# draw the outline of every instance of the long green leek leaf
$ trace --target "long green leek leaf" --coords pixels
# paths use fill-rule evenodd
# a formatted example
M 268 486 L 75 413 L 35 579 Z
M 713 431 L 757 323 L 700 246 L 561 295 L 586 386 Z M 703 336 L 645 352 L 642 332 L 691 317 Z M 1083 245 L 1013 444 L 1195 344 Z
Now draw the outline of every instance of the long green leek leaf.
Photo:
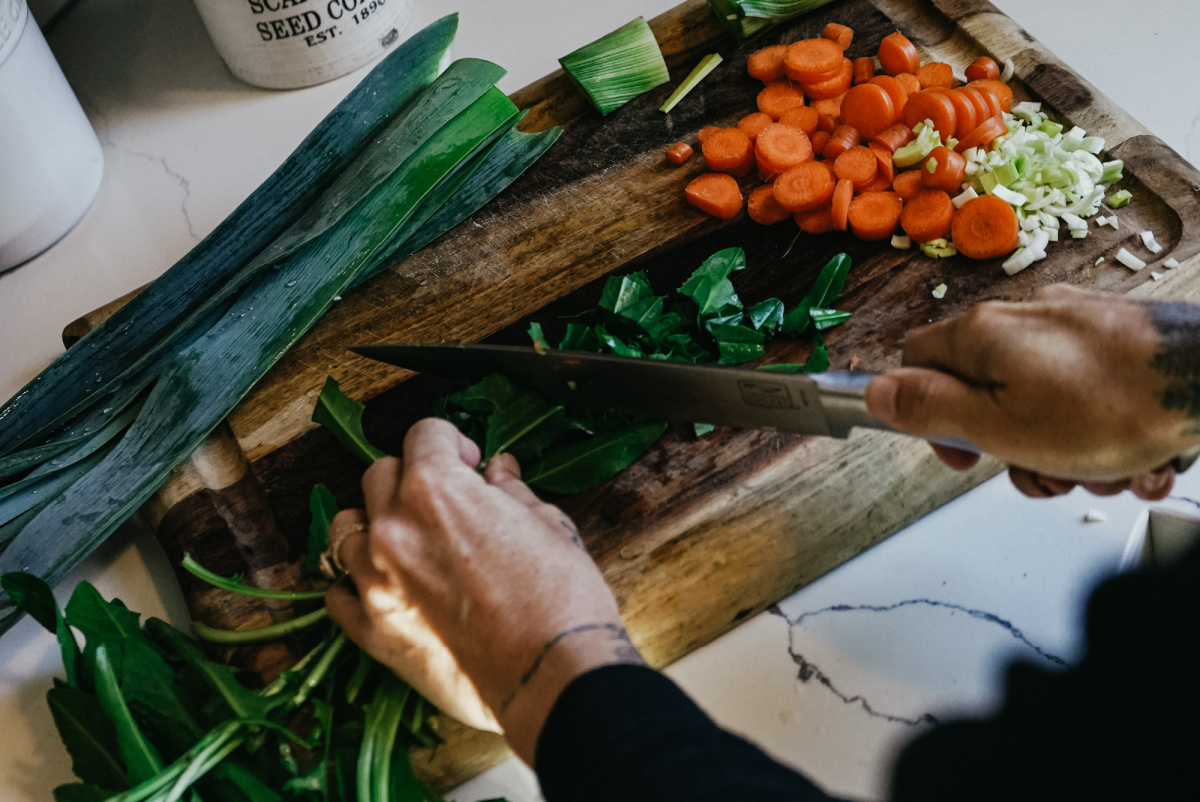
M 416 208 L 446 180 L 457 182 L 455 167 L 507 131 L 517 116 L 516 107 L 494 88 L 432 136 L 349 216 L 277 267 L 256 278 L 216 326 L 179 355 L 157 383 L 136 422 L 102 463 L 52 502 L 25 527 L 0 557 L 0 571 L 25 570 L 55 584 L 150 496 L 177 463 L 188 455 L 288 348 L 320 317 L 396 230 L 408 223 Z M 10 600 L 0 597 L 0 632 L 16 619 Z
M 47 368 L 0 408 L 0 455 L 7 455 L 38 432 L 64 421 L 150 358 L 157 345 L 198 307 L 208 302 L 245 263 L 282 233 L 352 161 L 398 111 L 435 78 L 442 57 L 457 31 L 457 15 L 449 15 L 429 26 L 395 49 L 318 125 L 284 163 L 216 229 L 163 276 Z

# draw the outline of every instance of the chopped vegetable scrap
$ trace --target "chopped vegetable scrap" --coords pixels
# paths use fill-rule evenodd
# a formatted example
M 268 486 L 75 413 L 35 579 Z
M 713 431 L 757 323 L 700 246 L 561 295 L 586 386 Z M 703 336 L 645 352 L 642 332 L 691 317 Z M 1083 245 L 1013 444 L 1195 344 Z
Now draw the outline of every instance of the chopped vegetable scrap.
M 607 115 L 639 95 L 668 81 L 669 72 L 654 34 L 644 18 L 638 17 L 620 28 L 559 59 L 564 72 L 600 114 Z M 690 76 L 682 90 L 668 102 L 672 107 L 721 60 L 717 55 L 715 61 L 707 62 L 707 69 L 694 79 Z
M 961 255 L 978 260 L 1004 259 L 1003 269 L 1011 275 L 1046 257 L 1047 248 L 1065 234 L 1076 240 L 1089 236 L 1088 219 L 1097 213 L 1109 188 L 1123 179 L 1124 162 L 1100 159 L 1106 142 L 1076 127 L 1068 129 L 1042 111 L 1041 103 L 1017 102 L 1009 85 L 1015 66 L 983 55 L 965 69 L 967 84 L 956 80 L 952 64 L 922 61 L 915 45 L 899 31 L 883 38 L 876 57 L 850 60 L 844 54 L 855 32 L 832 22 L 818 38 L 764 47 L 747 57 L 747 73 L 765 84 L 757 99 L 758 113 L 743 118 L 737 129 L 705 127 L 700 138 L 716 145 L 705 152 L 707 167 L 738 179 L 750 176 L 755 166 L 762 186 L 751 186 L 750 218 L 764 224 L 782 223 L 788 210 L 804 232 L 850 231 L 863 240 L 889 240 L 901 250 L 916 242 L 930 259 Z M 688 199 L 698 208 L 728 220 L 740 213 L 740 194 L 727 181 L 714 204 L 704 183 L 688 187 Z M 713 8 L 743 22 L 786 4 L 777 0 L 713 0 Z M 1133 194 L 1123 188 L 1107 199 L 1111 209 L 1129 204 Z M 1115 215 L 1097 218 L 1097 224 L 1119 227 Z M 1153 254 L 1162 251 L 1152 237 L 1145 244 Z
M 701 363 L 739 364 L 765 357 L 767 344 L 773 336 L 812 336 L 816 345 L 806 364 L 770 365 L 768 369 L 796 372 L 821 372 L 828 369 L 829 357 L 821 333 L 850 319 L 852 313 L 831 308 L 845 282 L 851 263 L 844 253 L 824 266 L 808 295 L 790 312 L 779 299 L 769 298 L 746 307 L 729 277 L 747 266 L 741 248 L 729 248 L 710 256 L 678 290 L 681 300 L 655 295 L 644 272 L 609 277 L 597 308 L 571 318 L 557 347 L 565 350 L 615 354 L 621 356 Z M 439 401 L 436 412 L 480 444 L 485 460 L 503 452 L 512 453 L 523 465 L 523 480 L 538 490 L 559 494 L 577 493 L 603 484 L 643 455 L 666 430 L 667 424 L 621 413 L 565 408 L 496 374 Z M 536 347 L 549 348 L 541 325 L 535 322 L 528 331 Z M 343 416 L 348 432 L 355 431 L 353 419 Z M 705 424 L 697 424 L 697 436 L 712 429 Z

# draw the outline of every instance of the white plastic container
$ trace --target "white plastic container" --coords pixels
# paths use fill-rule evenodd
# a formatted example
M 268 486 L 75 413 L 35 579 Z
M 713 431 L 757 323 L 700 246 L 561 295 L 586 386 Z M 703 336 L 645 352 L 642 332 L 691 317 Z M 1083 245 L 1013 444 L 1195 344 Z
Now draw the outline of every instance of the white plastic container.
M 84 215 L 98 191 L 103 173 L 103 157 L 97 138 L 31 14 L 25 0 L 0 0 L 0 273 L 33 258 L 63 237 Z
M 383 55 L 398 42 L 412 15 L 412 0 L 195 0 L 195 4 L 218 52 L 232 73 L 245 82 L 266 88 L 287 89 L 319 84 L 341 76 Z

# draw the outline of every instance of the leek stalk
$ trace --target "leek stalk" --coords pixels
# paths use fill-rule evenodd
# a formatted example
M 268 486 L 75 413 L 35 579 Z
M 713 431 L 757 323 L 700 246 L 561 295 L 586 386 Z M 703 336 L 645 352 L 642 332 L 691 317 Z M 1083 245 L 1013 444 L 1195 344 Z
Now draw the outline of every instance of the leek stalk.
M 680 85 L 672 93 L 660 109 L 663 113 L 668 113 L 714 69 L 723 61 L 720 54 L 715 53 L 705 56 Z
M 607 115 L 639 95 L 669 81 L 669 73 L 656 39 L 645 19 L 639 17 L 620 28 L 560 59 L 564 72 L 591 103 L 603 115 Z

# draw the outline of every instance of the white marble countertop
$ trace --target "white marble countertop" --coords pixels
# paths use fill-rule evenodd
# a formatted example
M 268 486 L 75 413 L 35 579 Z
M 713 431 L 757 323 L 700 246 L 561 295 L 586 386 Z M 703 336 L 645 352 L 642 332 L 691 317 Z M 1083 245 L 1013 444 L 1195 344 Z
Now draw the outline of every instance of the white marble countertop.
M 983 711 L 997 698 L 1004 663 L 1015 656 L 1042 661 L 1069 661 L 1080 652 L 1080 606 L 1096 577 L 1115 568 L 1144 505 L 1129 496 L 1096 500 L 1078 492 L 1054 502 L 1025 501 L 1001 477 L 973 491 L 668 670 L 716 718 L 804 771 L 831 791 L 867 800 L 884 798 L 889 757 L 910 733 L 952 710 Z M 76 317 L 158 276 L 233 209 L 363 74 L 288 93 L 254 89 L 232 78 L 216 56 L 190 0 L 81 0 L 47 37 L 97 131 L 106 157 L 104 183 L 81 224 L 47 254 L 0 278 L 0 398 L 7 398 L 61 352 L 61 327 Z M 1200 164 L 1200 98 L 1178 56 L 1191 51 L 1191 34 L 1200 28 L 1200 5 L 1186 0 L 1061 2 L 992 0 L 1058 55 L 1192 162 Z M 415 0 L 412 30 L 453 9 L 463 13 L 454 54 L 492 59 L 510 70 L 500 87 L 511 92 L 554 69 L 557 57 L 640 14 L 651 18 L 677 0 L 612 0 L 595 4 L 561 0 L 457 1 Z M 6 748 L 0 751 L 0 798 L 14 802 L 50 799 L 50 789 L 73 778 L 45 705 L 45 691 L 59 668 L 53 641 L 27 620 L 0 641 L 0 720 L 6 722 Z M 107 595 L 119 595 L 134 609 L 182 624 L 187 616 L 164 558 L 148 534 L 132 524 L 122 529 L 65 584 L 89 578 Z M 513 802 L 536 800 L 536 785 L 513 760 L 450 795 L 459 802 L 505 795 Z M 1177 495 L 1200 498 L 1200 475 L 1186 477 Z M 1081 517 L 1091 507 L 1107 512 L 1107 522 L 1085 525 Z

